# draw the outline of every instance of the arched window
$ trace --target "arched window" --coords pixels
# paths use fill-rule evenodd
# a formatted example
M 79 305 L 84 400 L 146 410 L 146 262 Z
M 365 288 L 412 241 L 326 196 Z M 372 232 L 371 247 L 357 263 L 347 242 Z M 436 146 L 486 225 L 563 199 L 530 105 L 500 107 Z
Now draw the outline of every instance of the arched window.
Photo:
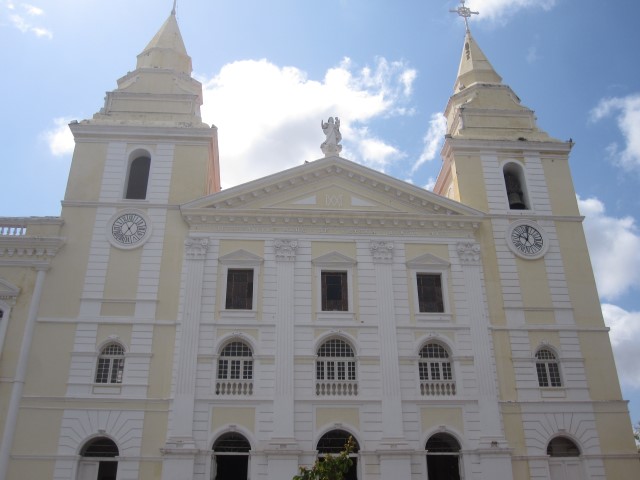
M 249 458 L 250 444 L 244 436 L 236 432 L 230 432 L 222 435 L 214 442 L 211 480 L 246 480 L 248 477 Z
M 513 210 L 526 210 L 530 209 L 527 193 L 524 173 L 520 165 L 511 162 L 506 164 L 503 169 L 503 173 L 509 208 Z
M 357 395 L 357 380 L 355 355 L 351 346 L 343 340 L 334 338 L 323 343 L 318 350 L 316 364 L 316 395 Z
M 116 458 L 120 454 L 117 446 L 111 439 L 104 437 L 99 437 L 87 442 L 81 450 L 80 454 L 82 458 L 79 463 L 77 480 L 116 480 L 118 465 Z
M 226 345 L 221 352 L 218 364 L 216 390 L 216 394 L 221 395 L 231 395 L 235 394 L 250 395 L 253 393 L 253 360 L 251 348 L 243 342 L 235 341 Z
M 536 368 L 538 379 L 539 387 L 561 387 L 562 383 L 560 375 L 559 365 L 555 355 L 548 349 L 542 348 L 535 354 L 536 362 Z
M 584 478 L 584 472 L 580 457 L 581 453 L 579 448 L 571 439 L 564 437 L 555 437 L 549 443 L 547 449 L 547 454 L 549 457 L 549 466 L 550 480 L 562 480 L 579 479 Z
M 146 197 L 150 168 L 150 157 L 146 156 L 139 156 L 130 162 L 125 199 L 145 199 Z
M 427 476 L 429 480 L 460 480 L 460 467 L 459 463 L 460 449 L 460 444 L 454 437 L 446 433 L 437 433 L 430 437 L 426 444 L 427 458 Z
M 328 432 L 323 435 L 318 442 L 317 447 L 318 452 L 321 459 L 328 454 L 337 455 L 344 451 L 347 443 L 350 437 L 353 438 L 354 447 L 349 456 L 352 463 L 348 471 L 344 476 L 344 480 L 357 480 L 357 464 L 359 448 L 359 445 L 357 441 L 349 432 L 339 429 L 335 429 Z
M 456 385 L 453 376 L 452 367 L 448 351 L 441 345 L 435 342 L 431 342 L 424 345 L 420 352 L 419 371 L 421 394 L 430 396 L 445 395 L 456 395 Z
M 110 343 L 103 348 L 99 355 L 96 370 L 95 383 L 105 383 L 118 384 L 122 383 L 125 361 L 124 355 L 125 353 L 124 349 L 119 343 Z

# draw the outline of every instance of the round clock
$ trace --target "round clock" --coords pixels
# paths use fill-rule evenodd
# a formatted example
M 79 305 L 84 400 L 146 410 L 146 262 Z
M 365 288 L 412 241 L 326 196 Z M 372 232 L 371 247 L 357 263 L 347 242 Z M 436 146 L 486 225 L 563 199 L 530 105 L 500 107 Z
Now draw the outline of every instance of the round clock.
M 548 239 L 543 229 L 533 222 L 519 221 L 512 224 L 507 232 L 507 242 L 511 250 L 520 257 L 528 259 L 536 259 L 541 257 L 546 253 L 548 246 Z
M 149 220 L 143 212 L 135 210 L 123 211 L 117 213 L 113 216 L 108 224 L 108 229 L 107 236 L 111 244 L 119 248 L 128 249 L 135 248 L 143 244 L 149 238 L 151 227 Z

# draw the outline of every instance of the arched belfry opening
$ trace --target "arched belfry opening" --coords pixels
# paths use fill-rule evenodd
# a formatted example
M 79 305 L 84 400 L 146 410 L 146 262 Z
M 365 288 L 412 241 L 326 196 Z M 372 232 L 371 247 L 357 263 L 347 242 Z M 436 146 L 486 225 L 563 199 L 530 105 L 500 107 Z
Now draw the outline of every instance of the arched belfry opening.
M 151 159 L 144 151 L 138 155 L 130 162 L 129 167 L 125 196 L 126 199 L 146 199 L 150 168 Z
M 91 440 L 84 445 L 80 452 L 81 459 L 79 463 L 78 470 L 77 480 L 117 480 L 118 462 L 116 458 L 119 456 L 119 450 L 114 441 L 106 437 L 98 437 Z
M 547 454 L 549 457 L 549 466 L 550 480 L 571 480 L 584 478 L 584 472 L 581 460 L 581 454 L 580 449 L 576 443 L 569 438 L 562 436 L 552 438 L 547 447 Z
M 523 168 L 518 163 L 510 162 L 503 166 L 503 173 L 508 203 L 511 210 L 528 210 L 530 207 Z
M 235 432 L 229 432 L 222 435 L 214 442 L 213 449 L 214 453 L 213 456 L 211 480 L 244 480 L 248 479 L 249 467 L 249 453 L 251 446 L 248 440 L 242 434 Z
M 460 480 L 460 444 L 452 435 L 445 433 L 437 433 L 430 437 L 426 444 L 427 458 L 427 475 L 429 480 Z

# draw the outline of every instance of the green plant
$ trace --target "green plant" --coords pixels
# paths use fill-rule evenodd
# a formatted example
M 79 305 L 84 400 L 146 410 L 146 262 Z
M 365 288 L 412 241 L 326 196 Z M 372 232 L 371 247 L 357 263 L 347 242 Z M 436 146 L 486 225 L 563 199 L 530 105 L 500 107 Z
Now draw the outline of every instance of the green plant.
M 300 471 L 299 475 L 294 476 L 292 480 L 342 480 L 353 463 L 349 456 L 353 450 L 355 445 L 352 437 L 350 437 L 344 447 L 344 450 L 335 456 L 329 454 L 316 460 L 312 467 L 300 467 Z

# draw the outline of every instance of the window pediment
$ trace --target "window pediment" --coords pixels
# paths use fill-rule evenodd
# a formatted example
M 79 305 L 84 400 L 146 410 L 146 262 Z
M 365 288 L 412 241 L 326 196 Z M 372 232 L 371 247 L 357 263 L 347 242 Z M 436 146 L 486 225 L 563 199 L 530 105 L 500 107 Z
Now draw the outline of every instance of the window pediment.
M 336 251 L 334 251 L 312 259 L 312 265 L 328 268 L 344 268 L 356 265 L 356 260 L 340 253 Z
M 0 300 L 4 300 L 5 302 L 13 304 L 20 292 L 20 289 L 8 281 L 0 278 Z
M 219 262 L 224 265 L 241 266 L 258 266 L 262 264 L 264 260 L 263 258 L 259 256 L 247 251 L 243 249 L 238 250 L 230 253 L 219 257 Z
M 414 269 L 434 269 L 439 270 L 446 269 L 450 267 L 450 262 L 440 258 L 432 254 L 427 253 L 406 262 L 407 267 Z

